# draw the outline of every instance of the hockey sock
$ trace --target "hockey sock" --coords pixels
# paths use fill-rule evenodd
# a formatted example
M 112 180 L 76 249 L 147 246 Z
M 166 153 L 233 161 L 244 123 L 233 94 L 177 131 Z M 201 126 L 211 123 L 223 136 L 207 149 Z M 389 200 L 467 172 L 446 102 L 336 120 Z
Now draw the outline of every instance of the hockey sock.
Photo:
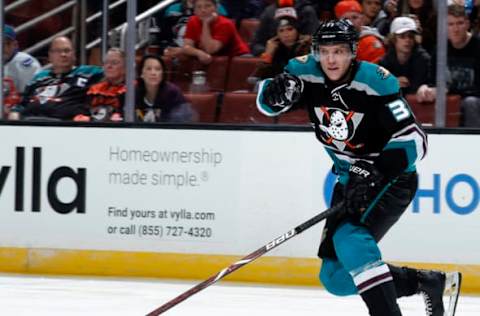
M 409 296 L 413 295 L 417 293 L 419 284 L 417 270 L 412 268 L 404 267 L 398 267 L 388 264 L 394 282 L 397 295 L 397 297 Z
M 394 282 L 390 281 L 378 285 L 361 293 L 360 295 L 366 304 L 368 308 L 370 316 L 400 316 L 402 315 L 398 305 L 396 301 L 397 296 L 395 291 L 395 287 Z

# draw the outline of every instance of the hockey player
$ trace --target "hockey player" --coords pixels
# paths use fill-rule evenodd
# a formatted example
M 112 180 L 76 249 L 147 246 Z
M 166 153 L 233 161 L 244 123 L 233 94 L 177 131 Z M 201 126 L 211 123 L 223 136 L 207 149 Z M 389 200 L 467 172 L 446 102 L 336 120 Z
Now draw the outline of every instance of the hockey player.
M 383 261 L 377 244 L 401 216 L 413 198 L 417 189 L 417 174 L 414 164 L 426 154 L 427 137 L 416 121 L 409 106 L 402 97 L 397 79 L 382 67 L 366 62 L 355 62 L 358 35 L 349 20 L 336 20 L 322 23 L 314 35 L 311 54 L 290 60 L 283 73 L 272 79 L 267 79 L 260 84 L 257 102 L 260 111 L 269 116 L 275 116 L 290 110 L 305 107 L 308 111 L 317 138 L 324 146 L 334 165 L 333 170 L 340 177 L 333 191 L 332 204 L 343 203 L 343 211 L 327 219 L 319 249 L 319 257 L 323 259 L 319 277 L 326 289 L 336 295 L 349 295 L 358 293 L 366 304 L 371 316 L 399 316 L 401 312 L 396 301 L 398 297 L 422 293 L 425 297 L 427 316 L 454 316 L 462 274 L 422 270 L 390 265 Z M 445 291 L 451 291 L 449 306 L 444 308 L 443 297 Z

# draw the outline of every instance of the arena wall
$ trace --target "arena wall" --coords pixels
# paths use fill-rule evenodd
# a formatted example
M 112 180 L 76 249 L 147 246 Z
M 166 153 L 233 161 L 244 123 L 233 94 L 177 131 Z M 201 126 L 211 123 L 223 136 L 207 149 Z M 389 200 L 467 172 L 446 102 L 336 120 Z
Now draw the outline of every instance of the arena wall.
M 276 131 L 272 130 L 172 128 L 31 126 L 1 125 L 0 132 L 3 136 L 0 153 L 0 271 L 20 273 L 130 276 L 193 279 L 204 279 L 298 225 L 326 208 L 334 180 L 329 158 L 308 129 Z M 464 293 L 480 293 L 480 224 L 479 193 L 480 167 L 471 145 L 478 143 L 478 135 L 454 134 L 429 134 L 429 154 L 419 165 L 419 191 L 414 201 L 400 221 L 380 244 L 385 260 L 419 266 L 463 271 L 464 275 Z M 231 275 L 228 280 L 299 285 L 318 285 L 317 275 L 320 263 L 316 256 L 322 225 L 312 228 Z

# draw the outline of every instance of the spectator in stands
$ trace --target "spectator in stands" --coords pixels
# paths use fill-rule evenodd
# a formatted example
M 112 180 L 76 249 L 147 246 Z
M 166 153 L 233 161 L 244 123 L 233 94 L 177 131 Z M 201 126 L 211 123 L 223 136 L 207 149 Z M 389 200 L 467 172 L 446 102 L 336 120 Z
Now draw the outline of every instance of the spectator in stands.
M 301 17 L 298 22 L 298 31 L 302 34 L 306 34 L 310 35 L 315 32 L 319 25 L 319 21 L 315 7 L 311 4 L 309 0 L 276 0 L 275 2 L 267 7 L 260 16 L 260 25 L 256 32 L 253 40 L 251 44 L 252 54 L 258 56 L 265 51 L 267 41 L 276 34 L 276 30 L 274 20 L 275 14 L 277 9 L 283 7 L 294 7 L 299 17 Z
M 19 51 L 19 46 L 16 37 L 16 33 L 13 27 L 9 25 L 4 25 L 4 37 L 3 54 L 4 76 L 11 78 L 17 91 L 21 94 L 23 94 L 26 86 L 37 72 L 41 69 L 40 63 L 32 56 L 24 52 Z
M 432 55 L 436 40 L 437 30 L 436 23 L 437 21 L 436 10 L 433 5 L 433 0 L 386 0 L 384 4 L 384 8 L 391 22 L 396 16 L 408 16 L 416 20 L 418 29 L 421 36 L 421 45 Z
M 470 127 L 480 127 L 480 59 L 478 56 L 480 49 L 480 39 L 469 32 L 470 22 L 463 6 L 455 4 L 448 6 L 447 22 L 448 36 L 448 43 L 447 58 L 449 78 L 448 83 L 448 93 L 453 94 L 458 94 L 462 96 L 461 107 L 463 114 L 463 126 Z M 433 76 L 430 78 L 429 85 L 421 85 L 417 92 L 417 100 L 420 102 L 431 102 L 435 101 L 436 95 L 436 90 L 433 84 L 435 81 L 435 67 L 431 67 Z M 435 58 L 433 54 L 432 65 L 436 65 Z
M 167 53 L 168 56 L 175 57 L 180 54 L 184 43 L 184 38 L 186 27 L 188 20 L 193 14 L 193 6 L 194 0 L 183 0 L 178 3 L 173 3 L 155 17 L 157 23 L 160 29 L 160 33 L 157 39 L 151 39 L 151 44 L 160 46 L 160 54 L 163 55 L 166 48 L 168 48 Z M 227 12 L 223 5 L 218 5 L 218 13 L 221 15 L 226 16 Z
M 167 70 L 165 63 L 158 55 L 145 55 L 142 59 L 139 65 L 139 77 L 137 82 L 136 99 L 136 116 L 138 121 L 147 122 L 186 122 L 191 121 L 195 118 L 195 114 L 179 88 L 175 85 L 166 81 L 165 74 Z
M 125 79 L 125 52 L 119 48 L 110 48 L 106 54 L 103 64 L 104 80 L 91 86 L 87 93 L 87 102 L 90 108 L 90 115 L 83 117 L 77 117 L 76 121 L 109 121 L 118 122 L 123 120 L 123 110 L 126 90 Z
M 390 27 L 389 42 L 387 53 L 382 59 L 379 64 L 387 69 L 398 78 L 403 94 L 411 94 L 416 92 L 420 85 L 427 83 L 430 69 L 431 57 L 422 46 L 415 41 L 415 35 L 419 33 L 416 22 L 411 17 L 396 17 L 393 21 Z
M 359 38 L 356 59 L 360 61 L 366 61 L 374 63 L 378 63 L 382 59 L 386 52 L 383 35 L 382 37 L 376 28 L 365 26 L 365 17 L 361 6 L 357 0 L 341 0 L 335 7 L 335 16 L 339 19 L 347 19 L 351 21 L 359 33 Z
M 86 104 L 86 93 L 90 86 L 98 82 L 103 76 L 103 72 L 100 67 L 83 65 L 75 67 L 75 61 L 74 48 L 70 39 L 63 36 L 54 38 L 49 48 L 48 55 L 49 60 L 52 65 L 51 69 L 38 72 L 26 88 L 21 104 L 13 109 L 9 116 L 10 119 L 18 119 L 21 117 L 25 119 L 39 119 L 70 120 L 75 118 L 78 114 L 88 115 L 88 108 Z
M 298 19 L 296 11 L 293 7 L 288 8 L 278 8 L 275 17 L 276 30 L 276 35 L 267 41 L 266 50 L 261 56 L 263 62 L 259 64 L 253 76 L 254 77 L 262 79 L 274 77 L 276 75 L 283 72 L 283 68 L 291 58 L 308 54 L 310 51 L 311 39 L 311 35 L 304 35 L 299 33 L 298 28 Z
M 389 30 L 390 21 L 386 13 L 382 9 L 383 1 L 379 0 L 362 0 L 361 3 L 365 19 L 364 24 L 368 26 L 376 28 L 382 36 L 386 36 L 388 34 Z
M 246 55 L 250 53 L 248 45 L 242 40 L 233 22 L 217 13 L 217 4 L 216 0 L 194 0 L 194 15 L 188 20 L 182 53 L 186 55 L 195 57 L 203 64 L 209 64 L 212 60 L 212 55 L 223 56 L 237 56 Z

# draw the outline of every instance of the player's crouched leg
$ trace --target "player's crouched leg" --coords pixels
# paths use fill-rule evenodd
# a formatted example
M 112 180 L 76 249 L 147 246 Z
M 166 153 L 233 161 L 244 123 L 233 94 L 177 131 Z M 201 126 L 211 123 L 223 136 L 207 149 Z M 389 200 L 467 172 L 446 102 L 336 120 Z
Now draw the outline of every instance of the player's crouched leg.
M 321 282 L 327 291 L 335 295 L 340 296 L 345 296 L 350 295 L 357 294 L 357 289 L 350 274 L 345 270 L 340 262 L 336 260 L 326 258 L 322 260 L 322 265 L 319 276 Z
M 382 261 L 381 254 L 377 244 L 374 238 L 365 227 L 346 222 L 339 226 L 333 237 L 334 246 L 340 263 L 350 274 L 357 290 L 366 304 L 371 316 L 397 316 L 402 315 L 396 301 L 396 296 L 395 286 L 388 265 Z

